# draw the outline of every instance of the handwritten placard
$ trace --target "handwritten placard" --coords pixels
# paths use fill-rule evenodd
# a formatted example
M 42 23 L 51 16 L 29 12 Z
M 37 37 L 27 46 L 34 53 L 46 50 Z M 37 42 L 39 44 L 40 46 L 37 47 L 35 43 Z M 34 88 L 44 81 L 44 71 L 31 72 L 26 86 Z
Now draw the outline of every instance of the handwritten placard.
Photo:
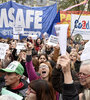
M 25 43 L 17 43 L 16 48 L 16 49 L 25 50 L 26 49 L 25 45 L 27 44 Z
M 48 42 L 46 44 L 50 45 L 55 46 L 58 44 L 58 37 L 53 35 L 50 35 Z
M 6 50 L 9 49 L 9 45 L 5 43 L 0 43 L 0 59 L 4 59 L 6 54 Z

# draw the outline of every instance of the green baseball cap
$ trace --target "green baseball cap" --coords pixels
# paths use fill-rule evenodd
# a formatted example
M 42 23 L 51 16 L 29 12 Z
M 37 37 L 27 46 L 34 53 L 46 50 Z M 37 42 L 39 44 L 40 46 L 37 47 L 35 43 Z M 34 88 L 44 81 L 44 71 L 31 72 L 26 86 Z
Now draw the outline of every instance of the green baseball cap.
M 20 62 L 16 61 L 11 62 L 5 69 L 0 69 L 1 71 L 13 73 L 14 72 L 20 75 L 23 75 L 24 71 L 24 69 L 22 65 L 21 66 Z

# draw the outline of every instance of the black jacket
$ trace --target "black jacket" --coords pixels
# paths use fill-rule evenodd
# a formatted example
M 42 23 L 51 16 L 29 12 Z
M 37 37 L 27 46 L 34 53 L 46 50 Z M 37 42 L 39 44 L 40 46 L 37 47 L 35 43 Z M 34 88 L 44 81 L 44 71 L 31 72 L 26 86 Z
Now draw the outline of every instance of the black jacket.
M 24 86 L 18 89 L 14 89 L 16 90 L 10 88 L 8 85 L 6 88 L 6 89 L 20 95 L 24 97 L 25 97 L 27 89 L 28 89 L 28 84 L 25 80 L 21 80 L 21 81 L 24 85 Z
M 76 89 L 74 84 L 73 83 L 71 84 L 63 84 L 63 88 L 62 92 L 63 100 L 79 100 L 79 97 L 77 89 Z
M 21 79 L 21 82 L 24 84 L 21 88 L 17 89 L 12 89 L 8 86 L 5 86 L 5 84 L 4 77 L 2 78 L 3 80 L 1 84 L 0 82 L 0 90 L 1 90 L 3 89 L 1 88 L 6 88 L 6 89 L 19 95 L 25 97 L 26 94 L 24 93 L 26 92 L 28 88 L 28 84 L 25 80 Z M 1 78 L 0 77 L 0 79 L 1 79 Z M 2 91 L 0 91 L 0 92 L 1 92 Z
M 63 73 L 61 69 L 58 69 L 54 68 L 52 72 L 52 83 L 54 88 L 57 92 L 62 93 L 63 86 L 64 82 L 64 78 Z M 83 86 L 80 85 L 80 81 L 79 83 L 77 76 L 76 78 L 76 72 L 72 70 L 71 71 L 72 77 L 74 81 L 75 86 L 79 94 L 80 93 L 83 91 Z

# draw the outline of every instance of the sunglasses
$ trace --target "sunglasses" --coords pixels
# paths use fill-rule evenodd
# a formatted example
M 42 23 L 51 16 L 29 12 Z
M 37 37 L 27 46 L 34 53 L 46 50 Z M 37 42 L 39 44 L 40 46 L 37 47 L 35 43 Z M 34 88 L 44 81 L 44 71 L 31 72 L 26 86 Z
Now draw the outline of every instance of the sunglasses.
M 82 78 L 86 78 L 90 77 L 90 75 L 83 73 L 80 72 L 75 75 L 80 79 Z

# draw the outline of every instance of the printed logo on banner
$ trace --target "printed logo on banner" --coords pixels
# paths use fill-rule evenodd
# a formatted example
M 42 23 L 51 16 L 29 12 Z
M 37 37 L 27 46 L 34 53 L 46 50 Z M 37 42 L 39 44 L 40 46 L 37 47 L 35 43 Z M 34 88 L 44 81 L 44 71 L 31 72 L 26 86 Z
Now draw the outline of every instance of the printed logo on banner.
M 80 23 L 79 20 L 75 20 L 74 24 L 75 28 L 82 29 L 90 29 L 90 21 L 88 20 L 89 21 L 82 20 Z
M 90 40 L 90 16 L 86 16 L 82 15 L 78 21 L 79 15 L 72 14 L 71 17 L 71 31 L 72 35 L 74 35 L 78 34 L 82 35 L 83 39 L 88 40 Z M 74 28 L 74 32 L 73 30 Z M 73 33 L 72 34 L 72 32 L 73 32 Z

